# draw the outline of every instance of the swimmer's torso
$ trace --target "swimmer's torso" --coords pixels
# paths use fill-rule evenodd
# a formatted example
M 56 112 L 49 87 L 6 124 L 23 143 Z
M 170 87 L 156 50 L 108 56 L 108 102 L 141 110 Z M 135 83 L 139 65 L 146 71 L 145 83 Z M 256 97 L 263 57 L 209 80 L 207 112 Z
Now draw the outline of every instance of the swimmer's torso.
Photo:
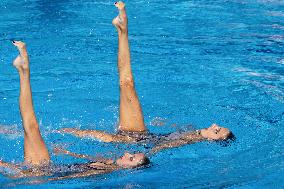
M 155 145 L 171 141 L 176 140 L 182 139 L 185 135 L 185 133 L 183 132 L 176 132 L 168 134 L 154 134 L 147 132 L 140 132 L 142 133 L 136 132 L 132 132 L 120 131 L 116 134 L 119 136 L 125 136 L 130 138 L 130 141 L 137 143 L 144 144 L 150 144 Z
M 113 171 L 117 169 L 117 166 L 112 164 L 108 164 L 100 162 L 91 162 L 87 163 L 78 164 L 64 165 L 59 165 L 51 164 L 43 166 L 35 167 L 31 168 L 27 168 L 23 170 L 24 175 L 19 175 L 19 177 L 28 177 L 41 176 L 45 176 L 62 177 L 71 175 L 88 173 L 88 175 L 92 175 L 108 173 Z M 17 173 L 14 174 L 17 175 Z

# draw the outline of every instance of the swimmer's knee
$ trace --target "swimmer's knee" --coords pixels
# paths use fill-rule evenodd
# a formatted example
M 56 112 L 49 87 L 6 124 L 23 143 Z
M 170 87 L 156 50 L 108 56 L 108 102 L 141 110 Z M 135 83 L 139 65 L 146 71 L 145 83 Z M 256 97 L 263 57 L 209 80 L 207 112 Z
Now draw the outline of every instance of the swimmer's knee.
M 120 80 L 120 87 L 123 88 L 134 88 L 134 81 L 132 77 L 126 77 Z
M 24 126 L 24 128 L 25 134 L 30 135 L 28 134 L 38 133 L 39 131 L 39 126 L 36 120 L 28 120 L 23 122 Z

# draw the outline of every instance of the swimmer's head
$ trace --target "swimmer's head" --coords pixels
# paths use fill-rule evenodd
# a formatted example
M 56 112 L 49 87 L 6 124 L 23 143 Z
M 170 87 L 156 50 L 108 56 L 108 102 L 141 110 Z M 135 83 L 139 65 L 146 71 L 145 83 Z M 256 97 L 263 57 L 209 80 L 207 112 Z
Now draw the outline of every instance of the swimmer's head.
M 221 127 L 216 124 L 212 124 L 209 128 L 203 129 L 202 129 L 200 133 L 201 133 L 202 137 L 203 137 L 210 140 L 226 140 L 233 136 L 232 132 L 228 129 L 223 127 Z
M 134 153 L 136 154 L 125 153 L 123 156 L 116 160 L 116 164 L 121 167 L 126 168 L 136 168 L 142 166 L 144 166 L 150 163 L 150 161 L 148 157 L 146 157 L 146 155 L 142 153 Z

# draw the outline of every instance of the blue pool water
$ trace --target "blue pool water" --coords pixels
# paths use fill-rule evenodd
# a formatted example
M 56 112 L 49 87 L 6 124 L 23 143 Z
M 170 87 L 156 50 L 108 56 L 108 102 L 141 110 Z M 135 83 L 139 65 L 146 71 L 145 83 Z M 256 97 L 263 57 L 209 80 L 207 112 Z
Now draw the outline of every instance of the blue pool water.
M 134 0 L 127 1 L 132 59 L 132 66 L 136 83 L 136 88 L 142 104 L 146 123 L 152 133 L 167 133 L 179 130 L 190 129 L 191 125 L 195 128 L 204 128 L 215 122 L 231 129 L 238 139 L 229 146 L 223 147 L 219 144 L 205 142 L 165 151 L 151 157 L 152 166 L 146 169 L 121 171 L 101 176 L 30 185 L 21 180 L 12 180 L 0 174 L 0 184 L 2 188 L 27 188 L 97 188 L 242 188 L 284 188 L 284 104 L 284 2 L 280 0 L 237 0 L 163 1 L 159 0 L 147 1 Z M 94 155 L 104 154 L 109 157 L 115 157 L 126 151 L 148 151 L 144 147 L 132 145 L 105 144 L 95 140 L 85 139 L 81 140 L 71 136 L 62 136 L 54 131 L 64 127 L 105 130 L 114 133 L 118 117 L 118 84 L 116 63 L 117 43 L 117 34 L 110 21 L 117 14 L 112 1 L 70 0 L 28 0 L 24 1 L 10 0 L 0 0 L 0 120 L 1 130 L 10 130 L 13 134 L 0 134 L 0 158 L 6 161 L 22 162 L 23 158 L 23 136 L 18 104 L 19 83 L 17 73 L 11 65 L 13 59 L 18 53 L 8 40 L 19 39 L 27 42 L 30 55 L 34 105 L 44 138 L 50 150 L 54 144 L 63 145 L 72 151 Z M 81 161 L 65 156 L 51 156 L 55 163 L 72 163 Z M 165 126 L 158 126 L 154 124 L 158 119 L 165 122 Z

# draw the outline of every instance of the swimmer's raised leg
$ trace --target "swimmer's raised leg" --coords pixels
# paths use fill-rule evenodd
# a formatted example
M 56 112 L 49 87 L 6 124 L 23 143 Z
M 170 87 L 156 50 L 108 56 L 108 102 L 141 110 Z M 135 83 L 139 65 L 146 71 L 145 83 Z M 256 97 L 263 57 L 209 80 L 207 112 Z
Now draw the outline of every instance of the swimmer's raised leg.
M 112 22 L 116 28 L 118 32 L 118 65 L 120 88 L 120 111 L 119 130 L 125 131 L 140 132 L 146 131 L 142 110 L 138 97 L 135 90 L 134 81 L 131 69 L 130 51 L 129 47 L 128 34 L 128 23 L 127 16 L 124 3 L 120 1 L 114 4 L 119 9 L 119 14 Z
M 18 71 L 20 78 L 20 95 L 19 99 L 21 116 L 22 117 L 24 132 L 24 156 L 25 162 L 34 165 L 39 165 L 43 163 L 48 162 L 50 159 L 48 151 L 40 133 L 39 126 L 35 115 L 33 106 L 31 89 L 30 82 L 30 74 L 28 54 L 24 43 L 20 41 L 13 41 L 13 43 L 17 48 L 20 54 L 16 58 L 13 63 L 14 66 Z

